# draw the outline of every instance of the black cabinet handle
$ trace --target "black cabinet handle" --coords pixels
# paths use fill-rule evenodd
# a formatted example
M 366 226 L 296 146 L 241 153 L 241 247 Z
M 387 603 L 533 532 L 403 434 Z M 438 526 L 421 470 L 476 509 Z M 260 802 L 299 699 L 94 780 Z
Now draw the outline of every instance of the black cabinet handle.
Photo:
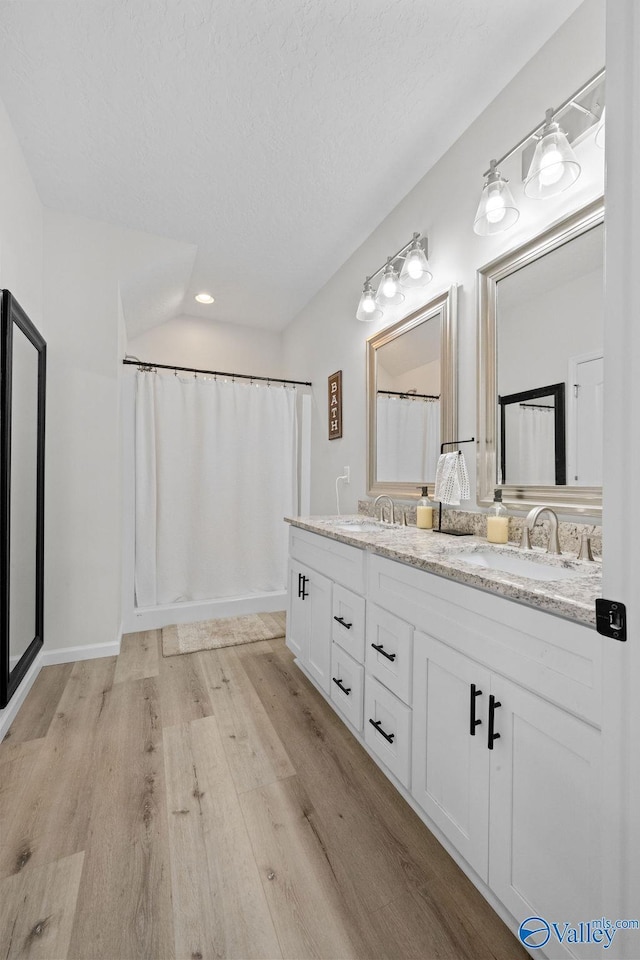
M 301 598 L 302 594 L 302 575 L 300 572 L 298 575 L 298 598 Z
M 494 695 L 490 695 L 489 700 L 488 732 L 488 739 L 487 746 L 489 750 L 493 750 L 493 741 L 500 738 L 500 734 L 494 732 L 495 709 L 501 707 L 501 702 L 495 699 Z
M 347 688 L 343 685 L 341 680 L 334 677 L 333 676 L 332 680 L 347 696 L 350 695 L 351 688 Z
M 371 644 L 372 648 L 374 649 L 384 656 L 384 657 L 393 662 L 396 658 L 396 653 L 391 654 L 385 651 L 382 644 Z
M 299 594 L 300 598 L 304 600 L 310 595 L 306 591 L 306 585 L 309 580 L 306 576 L 300 574 L 301 578 L 301 591 Z
M 375 721 L 370 718 L 369 722 L 381 735 L 386 740 L 390 743 L 393 743 L 395 736 L 393 733 L 389 734 L 384 731 L 381 726 L 381 721 Z
M 334 620 L 341 624 L 341 625 L 347 629 L 351 629 L 353 625 L 353 623 L 346 623 L 343 617 L 338 616 L 334 616 Z
M 481 724 L 482 720 L 476 719 L 475 710 L 476 698 L 482 695 L 482 690 L 477 689 L 475 684 L 470 684 L 470 727 L 469 732 L 471 736 L 475 736 L 475 727 Z

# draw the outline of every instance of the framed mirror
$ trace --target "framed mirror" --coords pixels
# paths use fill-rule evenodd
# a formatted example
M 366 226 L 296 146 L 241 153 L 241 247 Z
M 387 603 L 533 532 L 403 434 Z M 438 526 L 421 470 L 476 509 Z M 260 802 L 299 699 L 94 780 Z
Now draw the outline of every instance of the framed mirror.
M 504 502 L 523 509 L 545 503 L 563 512 L 599 516 L 602 504 L 602 451 L 604 200 L 600 199 L 552 227 L 538 237 L 478 271 L 479 318 L 478 473 L 478 504 L 490 505 L 495 487 L 502 487 Z
M 6 706 L 43 643 L 44 505 L 44 458 L 46 342 L 8 290 L 1 290 L 0 298 L 1 354 L 0 365 L 0 565 L 2 589 L 2 614 L 0 618 L 0 708 Z
M 441 443 L 456 436 L 457 398 L 456 287 L 448 291 L 397 323 L 370 337 L 367 342 L 368 460 L 368 494 L 374 496 L 383 493 L 398 497 L 420 497 L 419 486 L 435 483 L 435 471 Z

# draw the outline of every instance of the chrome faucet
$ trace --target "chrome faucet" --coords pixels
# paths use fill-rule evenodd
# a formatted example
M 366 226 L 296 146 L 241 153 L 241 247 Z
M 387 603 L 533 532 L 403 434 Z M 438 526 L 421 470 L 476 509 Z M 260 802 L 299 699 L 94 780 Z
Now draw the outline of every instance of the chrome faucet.
M 384 521 L 384 507 L 380 505 L 380 514 L 379 518 L 381 522 L 387 522 L 391 524 L 395 524 L 395 511 L 393 499 L 388 495 L 378 495 L 374 501 L 374 512 L 382 500 L 387 500 L 390 507 L 390 517 L 389 521 Z
M 545 513 L 549 515 L 550 529 L 547 549 L 547 553 L 554 554 L 560 554 L 561 552 L 558 534 L 558 519 L 556 514 L 550 507 L 539 506 L 532 509 L 527 516 L 523 528 L 520 546 L 522 550 L 528 550 L 532 549 L 530 535 L 539 517 Z

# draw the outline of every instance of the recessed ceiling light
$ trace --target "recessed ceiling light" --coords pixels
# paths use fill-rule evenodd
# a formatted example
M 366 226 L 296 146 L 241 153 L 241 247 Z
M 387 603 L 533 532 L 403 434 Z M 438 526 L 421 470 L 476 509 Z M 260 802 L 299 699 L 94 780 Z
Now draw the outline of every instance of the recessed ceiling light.
M 195 300 L 200 303 L 206 304 L 210 304 L 214 302 L 214 297 L 207 293 L 200 293 L 195 296 Z

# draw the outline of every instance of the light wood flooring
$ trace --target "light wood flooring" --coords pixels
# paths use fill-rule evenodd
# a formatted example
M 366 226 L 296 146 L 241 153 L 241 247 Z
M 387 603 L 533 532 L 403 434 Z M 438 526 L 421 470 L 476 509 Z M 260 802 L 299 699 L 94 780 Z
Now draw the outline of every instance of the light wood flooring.
M 527 954 L 297 668 L 282 640 L 168 658 L 160 656 L 158 631 L 125 636 L 119 657 L 44 667 L 0 748 L 0 959 L 29 958 L 48 960 L 170 960 L 346 958 L 517 960 Z

